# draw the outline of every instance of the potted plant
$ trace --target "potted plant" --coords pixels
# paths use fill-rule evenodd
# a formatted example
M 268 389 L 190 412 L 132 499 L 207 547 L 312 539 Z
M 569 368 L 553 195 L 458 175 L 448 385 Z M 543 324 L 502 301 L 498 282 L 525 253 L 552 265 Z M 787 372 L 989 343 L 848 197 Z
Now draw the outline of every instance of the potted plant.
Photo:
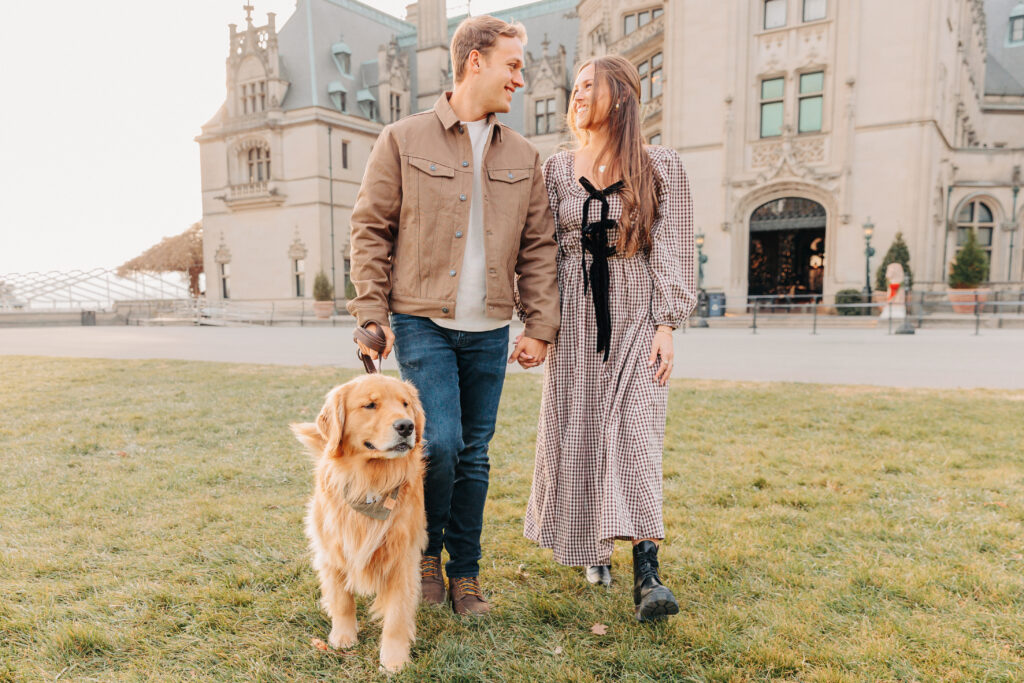
M 957 254 L 952 264 L 948 281 L 951 288 L 947 293 L 955 313 L 974 313 L 976 303 L 985 303 L 990 290 L 977 288 L 987 277 L 988 265 L 988 259 L 984 251 L 979 248 L 973 231 L 968 234 L 968 238 L 966 242 Z
M 313 292 L 314 301 L 313 306 L 314 312 L 317 318 L 322 319 L 329 319 L 334 312 L 334 292 L 329 280 L 324 272 L 320 271 L 316 276 L 314 281 Z

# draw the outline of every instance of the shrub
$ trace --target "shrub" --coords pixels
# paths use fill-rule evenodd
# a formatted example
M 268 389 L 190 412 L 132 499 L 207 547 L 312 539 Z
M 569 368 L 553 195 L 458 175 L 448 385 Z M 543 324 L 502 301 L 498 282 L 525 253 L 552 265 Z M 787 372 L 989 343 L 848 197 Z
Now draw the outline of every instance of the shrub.
M 854 289 L 844 289 L 838 291 L 835 296 L 836 310 L 839 315 L 866 315 L 870 313 L 869 307 L 861 307 L 845 306 L 842 304 L 856 304 L 865 303 L 863 294 L 860 290 Z
M 332 301 L 334 298 L 334 293 L 330 281 L 324 272 L 320 271 L 316 276 L 314 281 L 313 292 L 314 300 L 319 301 Z
M 886 279 L 886 270 L 889 264 L 896 262 L 901 264 L 904 270 L 905 277 L 901 286 L 904 291 L 910 289 L 912 281 L 911 269 L 909 264 L 910 260 L 909 248 L 903 239 L 902 232 L 897 232 L 893 242 L 876 272 L 876 289 L 883 292 L 888 290 L 888 283 Z
M 973 230 L 968 235 L 967 241 L 957 254 L 950 271 L 949 282 L 950 287 L 956 289 L 971 289 L 975 288 L 988 278 L 988 259 L 986 253 L 979 248 Z

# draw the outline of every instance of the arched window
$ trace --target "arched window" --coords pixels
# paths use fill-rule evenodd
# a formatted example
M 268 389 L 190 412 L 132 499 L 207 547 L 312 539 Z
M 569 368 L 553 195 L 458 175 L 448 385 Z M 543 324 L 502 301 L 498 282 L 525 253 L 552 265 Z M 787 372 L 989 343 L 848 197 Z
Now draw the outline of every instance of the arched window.
M 963 205 L 957 217 L 956 227 L 958 252 L 967 243 L 970 233 L 974 234 L 979 248 L 985 252 L 990 267 L 995 224 L 994 215 L 988 204 L 981 200 L 975 200 Z M 989 276 L 986 268 L 986 280 Z
M 261 146 L 256 146 L 248 149 L 246 153 L 246 164 L 247 182 L 251 184 L 270 180 L 270 153 L 269 149 Z

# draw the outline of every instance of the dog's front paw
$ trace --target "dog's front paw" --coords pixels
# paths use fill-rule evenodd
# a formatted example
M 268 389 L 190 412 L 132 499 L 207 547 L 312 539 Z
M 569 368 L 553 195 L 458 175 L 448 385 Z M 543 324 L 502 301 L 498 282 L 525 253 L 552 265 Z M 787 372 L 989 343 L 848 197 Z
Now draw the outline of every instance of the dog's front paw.
M 338 627 L 333 627 L 328 639 L 330 647 L 337 649 L 346 649 L 354 646 L 357 642 L 357 629 L 348 627 L 344 628 Z
M 404 643 L 388 642 L 386 641 L 382 644 L 380 656 L 381 667 L 389 673 L 395 673 L 401 670 L 404 666 L 410 662 L 410 647 L 409 643 Z

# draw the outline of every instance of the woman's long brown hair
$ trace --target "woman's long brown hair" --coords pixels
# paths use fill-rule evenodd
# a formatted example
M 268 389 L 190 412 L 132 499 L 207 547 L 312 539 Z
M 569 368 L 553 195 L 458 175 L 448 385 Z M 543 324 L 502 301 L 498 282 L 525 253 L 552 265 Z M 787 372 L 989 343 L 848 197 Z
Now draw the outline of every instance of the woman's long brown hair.
M 640 78 L 636 67 L 625 58 L 615 55 L 592 58 L 583 63 L 577 73 L 587 66 L 593 64 L 595 71 L 590 117 L 600 114 L 594 110 L 600 88 L 609 90 L 609 109 L 604 125 L 608 126 L 608 141 L 595 157 L 594 166 L 605 165 L 608 170 L 606 177 L 621 178 L 625 184 L 621 194 L 623 205 L 616 251 L 619 255 L 628 257 L 650 248 L 650 229 L 655 219 L 658 205 L 658 191 L 653 167 L 644 146 L 640 118 Z M 579 148 L 587 144 L 590 138 L 589 131 L 577 129 L 572 103 L 575 99 L 575 88 L 571 96 L 567 122 Z

